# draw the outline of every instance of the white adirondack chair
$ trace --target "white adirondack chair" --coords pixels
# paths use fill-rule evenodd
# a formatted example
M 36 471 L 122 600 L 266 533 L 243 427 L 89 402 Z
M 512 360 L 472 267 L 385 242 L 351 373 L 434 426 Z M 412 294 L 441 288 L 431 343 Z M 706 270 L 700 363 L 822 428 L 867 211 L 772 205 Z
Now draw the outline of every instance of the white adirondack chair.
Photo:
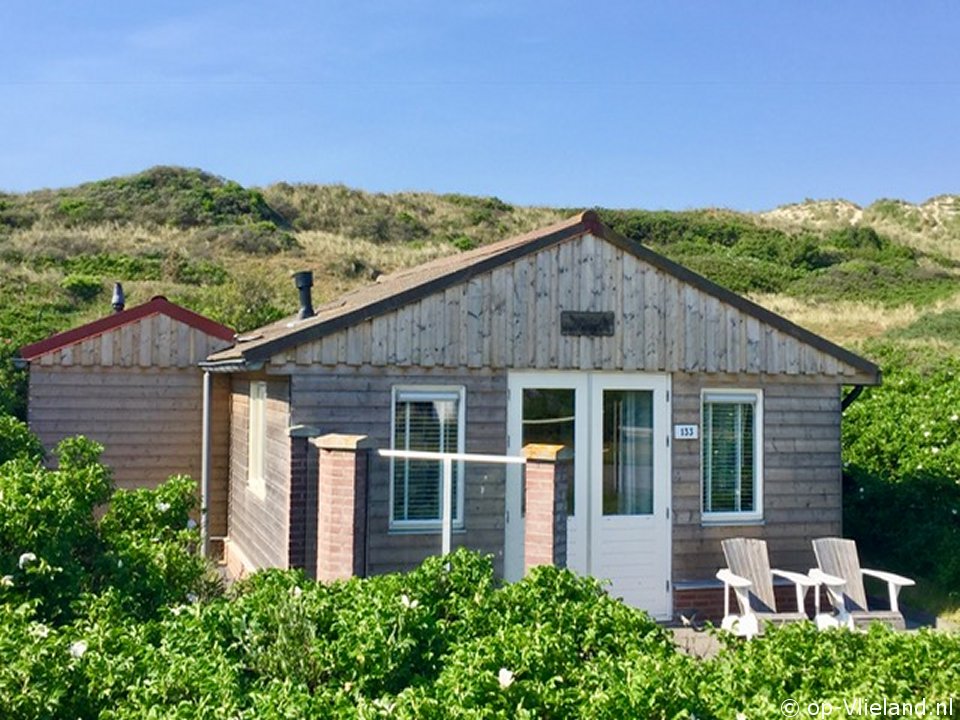
M 816 614 L 815 619 L 819 628 L 846 627 L 850 629 L 877 621 L 885 623 L 897 629 L 904 629 L 905 624 L 903 616 L 899 609 L 898 598 L 901 588 L 916 584 L 913 580 L 893 573 L 860 567 L 856 545 L 853 540 L 832 537 L 813 540 L 813 546 L 819 567 L 810 571 L 810 578 L 818 584 L 815 597 Z M 871 576 L 887 582 L 890 609 L 869 610 L 862 576 Z M 825 586 L 834 613 L 821 613 L 819 585 Z
M 771 569 L 765 540 L 742 538 L 731 538 L 721 542 L 728 568 L 718 570 L 716 577 L 724 582 L 724 617 L 720 627 L 735 634 L 749 638 L 761 633 L 764 623 L 780 624 L 808 619 L 804 609 L 805 593 L 815 584 L 807 575 L 775 569 Z M 773 576 L 784 578 L 794 583 L 796 595 L 797 610 L 792 612 L 782 612 L 777 609 L 773 586 Z M 731 612 L 729 595 L 731 587 L 734 591 L 740 613 Z

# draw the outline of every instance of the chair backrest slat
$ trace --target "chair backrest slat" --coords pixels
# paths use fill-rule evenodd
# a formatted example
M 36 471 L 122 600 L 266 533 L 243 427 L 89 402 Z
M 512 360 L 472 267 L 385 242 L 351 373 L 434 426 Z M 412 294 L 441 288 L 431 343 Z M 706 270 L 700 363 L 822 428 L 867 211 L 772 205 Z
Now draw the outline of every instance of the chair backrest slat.
M 862 611 L 867 610 L 867 602 L 857 550 L 855 541 L 836 537 L 815 539 L 813 545 L 819 568 L 825 573 L 839 577 L 846 581 L 844 599 L 847 611 Z
M 750 581 L 752 586 L 749 596 L 752 610 L 758 612 L 776 612 L 776 608 L 771 571 L 766 543 L 764 540 L 745 538 L 730 538 L 721 543 L 729 571 Z M 741 608 L 742 613 L 747 608 Z

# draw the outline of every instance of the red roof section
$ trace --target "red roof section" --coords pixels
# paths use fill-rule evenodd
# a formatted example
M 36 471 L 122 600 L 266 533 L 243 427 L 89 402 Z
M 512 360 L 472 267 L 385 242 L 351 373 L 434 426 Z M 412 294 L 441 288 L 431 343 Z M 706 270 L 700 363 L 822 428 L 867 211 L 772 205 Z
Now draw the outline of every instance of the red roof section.
M 20 350 L 21 357 L 25 360 L 32 360 L 39 356 L 76 343 L 155 314 L 162 314 L 195 328 L 208 335 L 228 341 L 232 341 L 235 334 L 234 330 L 190 310 L 169 301 L 164 296 L 156 296 L 146 303 L 102 318 L 79 327 L 56 334 L 39 342 L 24 346 Z

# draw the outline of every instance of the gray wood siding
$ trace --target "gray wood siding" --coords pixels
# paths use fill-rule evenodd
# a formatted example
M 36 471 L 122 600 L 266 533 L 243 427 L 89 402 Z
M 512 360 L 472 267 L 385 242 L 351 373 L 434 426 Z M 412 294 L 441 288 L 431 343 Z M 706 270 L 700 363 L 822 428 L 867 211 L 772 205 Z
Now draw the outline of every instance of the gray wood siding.
M 819 376 L 837 377 L 838 382 L 855 382 L 858 370 L 655 268 L 607 242 L 588 234 L 535 253 L 385 314 L 273 356 L 270 364 L 291 374 L 311 365 L 447 368 L 626 370 Z M 616 324 L 614 337 L 566 337 L 559 332 L 561 311 L 613 311 Z
M 105 445 L 103 459 L 113 470 L 116 485 L 120 488 L 154 487 L 174 474 L 188 474 L 199 483 L 201 470 L 202 397 L 202 374 L 195 368 L 51 367 L 31 365 L 27 419 L 49 452 L 65 437 L 81 434 Z M 211 499 L 211 516 L 226 516 L 226 460 L 225 431 L 214 437 L 211 486 L 215 491 Z M 221 387 L 215 397 L 223 409 L 228 402 Z
M 224 537 L 227 533 L 228 499 L 229 495 L 230 443 L 230 412 L 231 400 L 230 377 L 213 374 L 212 378 L 211 395 L 211 460 L 210 493 L 208 508 L 209 536 L 214 537 Z M 199 470 L 196 477 L 200 481 Z
M 370 437 L 375 448 L 390 448 L 391 390 L 394 385 L 427 385 L 464 386 L 466 421 L 465 448 L 467 452 L 504 454 L 506 447 L 506 377 L 504 373 L 481 369 L 452 371 L 441 368 L 384 368 L 369 366 L 340 366 L 332 370 L 318 366 L 301 367 L 291 378 L 292 423 L 316 426 L 323 433 L 363 434 Z M 371 451 L 369 469 L 367 561 L 367 575 L 412 568 L 428 556 L 440 553 L 440 533 L 389 532 L 389 462 Z M 503 468 L 467 465 L 464 508 L 465 530 L 454 534 L 452 543 L 494 554 L 497 572 L 502 572 L 504 489 Z
M 186 368 L 195 366 L 213 352 L 228 346 L 230 342 L 207 334 L 200 330 L 161 313 L 157 313 L 41 355 L 32 362 L 32 367 L 121 367 L 125 368 L 138 367 Z
M 673 378 L 673 423 L 701 424 L 701 389 L 743 388 L 762 389 L 764 408 L 763 524 L 748 525 L 701 525 L 701 441 L 672 441 L 673 573 L 674 581 L 710 579 L 724 563 L 720 542 L 723 538 L 740 536 L 766 539 L 773 566 L 805 572 L 814 564 L 811 542 L 812 538 L 840 534 L 842 517 L 841 502 L 840 387 L 789 376 L 746 378 L 728 375 L 707 376 L 676 374 Z
M 265 495 L 262 500 L 248 489 L 247 467 L 248 463 L 249 379 L 235 376 L 232 385 L 231 405 L 230 486 L 228 529 L 230 543 L 238 547 L 254 568 L 287 567 L 288 559 L 290 475 L 289 400 L 289 385 L 285 378 L 271 378 L 267 383 L 265 461 Z

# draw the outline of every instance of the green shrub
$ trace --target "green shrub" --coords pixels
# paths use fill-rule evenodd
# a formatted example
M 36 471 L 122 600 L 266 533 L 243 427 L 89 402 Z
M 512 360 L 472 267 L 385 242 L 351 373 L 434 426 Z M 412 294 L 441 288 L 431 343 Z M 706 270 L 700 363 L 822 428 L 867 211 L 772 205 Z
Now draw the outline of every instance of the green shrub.
M 47 623 L 62 624 L 71 621 L 94 596 L 113 590 L 118 594 L 120 605 L 133 616 L 152 617 L 162 605 L 183 600 L 189 592 L 198 595 L 216 593 L 216 584 L 210 583 L 205 562 L 196 555 L 197 530 L 188 528 L 188 514 L 196 505 L 196 486 L 189 478 L 173 478 L 154 490 L 113 491 L 110 470 L 100 462 L 101 446 L 82 437 L 64 439 L 54 451 L 59 458 L 59 469 L 51 470 L 41 466 L 28 440 L 22 457 L 0 465 L 0 575 L 8 576 L 5 601 L 35 603 L 35 613 Z M 109 500 L 111 505 L 98 523 L 95 512 Z
M 86 275 L 72 274 L 66 276 L 61 282 L 61 286 L 71 299 L 77 302 L 89 302 L 98 296 L 103 291 L 103 283 L 99 278 Z
M 918 339 L 932 339 L 956 344 L 960 344 L 960 310 L 946 310 L 938 313 L 927 313 L 922 315 L 914 322 L 903 328 L 896 329 L 888 333 L 888 337 L 895 339 L 909 340 Z
M 10 460 L 23 460 L 39 462 L 43 460 L 45 452 L 41 442 L 29 429 L 26 423 L 10 415 L 0 414 L 0 465 Z
M 454 246 L 457 250 L 464 251 L 472 250 L 478 246 L 477 241 L 465 234 L 452 234 L 447 237 L 449 243 Z
M 233 251 L 259 256 L 301 250 L 302 246 L 293 235 L 282 230 L 272 221 L 259 221 L 254 223 L 238 225 L 220 225 L 203 230 L 198 235 L 200 240 L 210 242 Z
M 875 302 L 890 306 L 909 304 L 921 305 L 948 297 L 956 291 L 956 279 L 947 273 L 919 267 L 914 261 L 880 262 L 874 260 L 854 259 L 811 273 L 791 284 L 787 289 L 789 294 L 804 298 L 825 301 L 852 299 Z
M 928 578 L 955 594 L 960 584 L 960 499 L 960 362 L 948 358 L 937 363 L 926 373 L 891 362 L 885 370 L 884 384 L 868 390 L 844 412 L 843 424 L 845 528 L 869 557 L 880 559 L 903 574 Z

